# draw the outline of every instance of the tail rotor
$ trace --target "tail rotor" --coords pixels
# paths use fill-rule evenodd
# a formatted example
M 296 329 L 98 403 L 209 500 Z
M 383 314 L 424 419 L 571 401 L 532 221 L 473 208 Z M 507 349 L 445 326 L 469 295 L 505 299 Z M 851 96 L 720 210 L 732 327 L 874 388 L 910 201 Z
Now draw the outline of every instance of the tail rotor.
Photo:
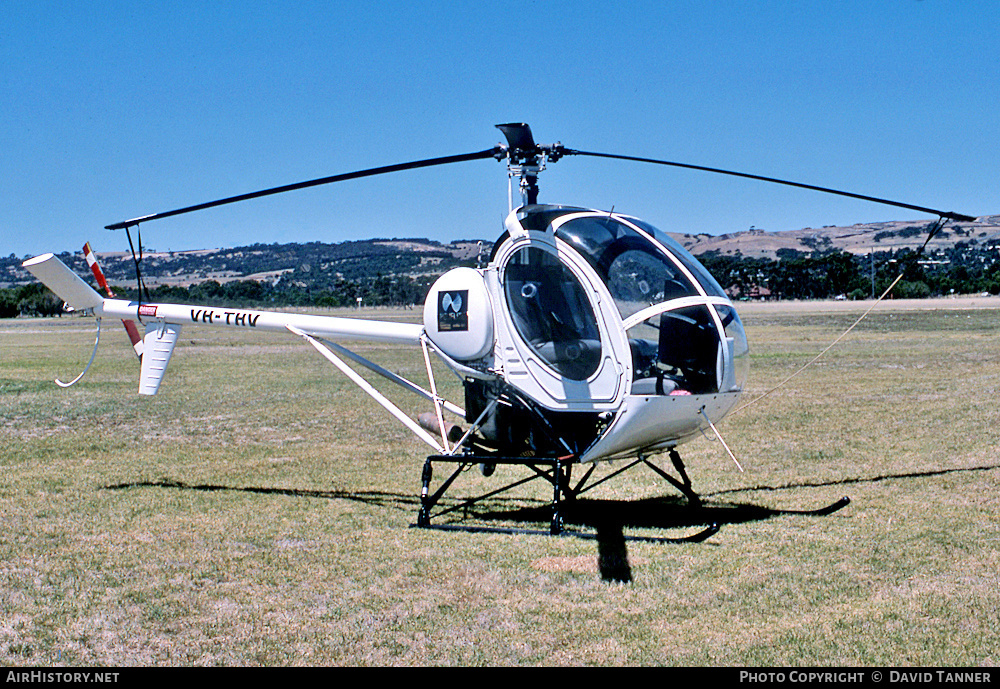
M 115 294 L 110 287 L 99 265 L 95 254 L 90 246 L 89 241 L 83 246 L 83 251 L 87 262 L 98 284 L 103 290 L 109 298 L 115 298 Z M 125 319 L 121 319 L 137 356 L 141 362 L 143 354 L 143 340 L 134 321 Z

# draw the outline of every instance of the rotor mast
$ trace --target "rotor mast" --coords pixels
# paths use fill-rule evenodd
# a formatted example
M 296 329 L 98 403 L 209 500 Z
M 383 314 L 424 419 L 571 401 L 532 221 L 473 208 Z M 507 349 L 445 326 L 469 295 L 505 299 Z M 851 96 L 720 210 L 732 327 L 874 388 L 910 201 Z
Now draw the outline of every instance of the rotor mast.
M 507 158 L 509 183 L 508 191 L 509 209 L 513 211 L 513 181 L 516 176 L 519 180 L 518 185 L 521 196 L 521 205 L 537 205 L 539 188 L 537 183 L 538 173 L 544 170 L 547 162 L 556 162 L 563 154 L 563 148 L 561 143 L 546 145 L 540 145 L 535 142 L 529 126 L 523 122 L 495 125 L 504 135 L 507 141 L 507 147 L 501 146 L 501 151 L 498 155 L 498 159 Z

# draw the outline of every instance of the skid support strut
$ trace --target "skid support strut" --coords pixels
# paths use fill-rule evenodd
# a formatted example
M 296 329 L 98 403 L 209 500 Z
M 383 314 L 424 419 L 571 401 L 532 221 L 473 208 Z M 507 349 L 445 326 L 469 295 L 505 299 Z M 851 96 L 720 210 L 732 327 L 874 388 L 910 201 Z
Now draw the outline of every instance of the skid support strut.
M 691 481 L 686 472 L 685 466 L 675 448 L 669 448 L 669 456 L 674 467 L 681 478 L 678 480 L 659 467 L 652 463 L 644 456 L 640 454 L 640 460 L 665 480 L 682 492 L 687 499 L 690 507 L 701 507 L 701 498 L 694 492 Z
M 488 464 L 511 464 L 528 467 L 533 473 L 527 477 L 482 495 L 465 500 L 457 504 L 435 510 L 440 507 L 439 501 L 458 476 L 475 464 L 484 463 L 483 458 L 442 455 L 431 455 L 426 458 L 422 472 L 421 503 L 416 526 L 425 528 L 454 529 L 473 531 L 496 531 L 508 533 L 536 533 L 526 529 L 502 529 L 481 527 L 448 526 L 432 525 L 431 518 L 466 509 L 478 503 L 532 481 L 540 479 L 547 481 L 552 485 L 551 516 L 549 534 L 562 535 L 564 528 L 562 506 L 565 500 L 575 498 L 576 492 L 569 485 L 573 458 L 533 458 L 527 461 L 522 457 L 488 457 Z M 431 492 L 431 485 L 434 475 L 433 464 L 442 462 L 455 463 L 456 467 L 435 491 Z
M 563 518 L 560 509 L 561 500 L 563 491 L 563 486 L 568 484 L 572 464 L 566 464 L 565 469 L 565 478 L 563 475 L 563 468 L 561 460 L 557 458 L 554 462 L 552 474 L 553 498 L 551 505 L 552 513 L 551 517 L 550 532 L 551 535 L 557 535 L 561 533 L 563 529 Z

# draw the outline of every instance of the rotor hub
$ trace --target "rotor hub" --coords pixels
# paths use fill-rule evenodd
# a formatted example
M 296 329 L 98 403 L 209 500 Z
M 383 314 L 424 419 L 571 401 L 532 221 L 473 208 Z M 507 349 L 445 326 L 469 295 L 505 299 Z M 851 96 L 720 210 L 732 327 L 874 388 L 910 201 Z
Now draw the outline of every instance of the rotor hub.
M 556 162 L 565 152 L 561 143 L 540 145 L 535 142 L 529 126 L 524 123 L 509 123 L 495 126 L 503 132 L 508 145 L 500 145 L 497 156 L 498 160 L 507 159 L 508 163 L 509 189 L 509 206 L 513 209 L 513 181 L 515 177 L 519 180 L 518 184 L 522 205 L 537 205 L 539 189 L 537 183 L 538 173 L 546 168 L 546 162 Z

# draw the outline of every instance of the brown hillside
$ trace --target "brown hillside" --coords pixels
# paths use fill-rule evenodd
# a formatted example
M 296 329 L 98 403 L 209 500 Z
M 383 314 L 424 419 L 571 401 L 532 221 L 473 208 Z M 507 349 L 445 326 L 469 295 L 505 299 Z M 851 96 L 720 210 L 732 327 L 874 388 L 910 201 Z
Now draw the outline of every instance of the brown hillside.
M 793 231 L 771 232 L 754 228 L 745 231 L 715 236 L 705 235 L 672 235 L 695 255 L 713 251 L 726 255 L 741 254 L 748 257 L 776 258 L 780 249 L 788 249 L 808 253 L 818 250 L 834 249 L 857 254 L 906 248 L 916 249 L 923 244 L 930 221 L 892 221 L 840 227 L 808 228 Z M 946 249 L 960 242 L 981 246 L 1000 240 L 1000 215 L 982 216 L 972 223 L 947 223 L 928 248 Z

